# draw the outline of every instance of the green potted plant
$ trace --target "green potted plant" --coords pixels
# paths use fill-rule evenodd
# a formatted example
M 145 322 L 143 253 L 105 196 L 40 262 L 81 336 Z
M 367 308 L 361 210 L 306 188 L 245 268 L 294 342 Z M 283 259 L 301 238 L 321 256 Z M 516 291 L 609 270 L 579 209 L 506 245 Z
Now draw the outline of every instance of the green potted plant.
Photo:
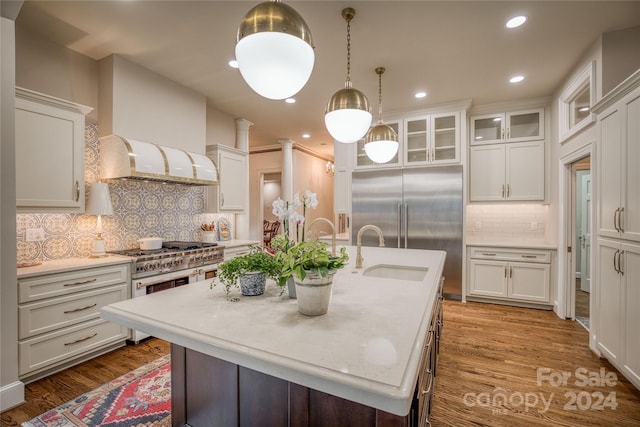
M 341 248 L 338 254 L 334 256 L 327 249 L 327 243 L 319 241 L 309 241 L 295 244 L 284 251 L 276 252 L 275 259 L 280 268 L 278 284 L 283 287 L 291 276 L 295 283 L 299 312 L 306 315 L 320 315 L 327 313 L 332 291 L 333 276 L 337 270 L 347 265 L 349 258 L 345 247 Z
M 264 294 L 266 279 L 268 277 L 278 282 L 281 269 L 280 264 L 276 261 L 275 257 L 262 251 L 260 247 L 252 247 L 250 253 L 245 255 L 239 256 L 220 264 L 217 271 L 217 279 L 224 285 L 228 298 L 231 287 L 239 285 L 243 296 L 252 296 Z M 212 286 L 215 286 L 217 280 L 213 280 Z

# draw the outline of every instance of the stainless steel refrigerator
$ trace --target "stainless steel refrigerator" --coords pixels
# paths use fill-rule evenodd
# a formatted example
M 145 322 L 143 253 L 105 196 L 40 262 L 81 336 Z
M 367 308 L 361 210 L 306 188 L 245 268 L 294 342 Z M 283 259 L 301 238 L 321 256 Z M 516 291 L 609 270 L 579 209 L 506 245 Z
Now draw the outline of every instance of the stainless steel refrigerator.
M 356 244 L 357 233 L 362 226 L 369 224 L 377 225 L 383 231 L 386 247 L 442 250 L 447 252 L 443 275 L 445 276 L 444 293 L 451 298 L 461 298 L 462 291 L 463 178 L 462 166 L 444 166 L 438 167 L 384 170 L 356 171 L 352 172 L 352 244 Z M 374 232 L 366 230 L 361 239 L 363 246 L 378 246 L 378 235 Z

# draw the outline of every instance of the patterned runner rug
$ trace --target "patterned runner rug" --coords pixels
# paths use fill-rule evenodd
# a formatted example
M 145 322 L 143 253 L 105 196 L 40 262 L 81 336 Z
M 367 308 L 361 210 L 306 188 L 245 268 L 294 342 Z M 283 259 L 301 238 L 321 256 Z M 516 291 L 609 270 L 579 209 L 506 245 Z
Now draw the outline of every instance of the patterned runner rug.
M 154 361 L 80 396 L 21 425 L 24 427 L 171 427 L 171 378 L 170 355 L 166 355 Z

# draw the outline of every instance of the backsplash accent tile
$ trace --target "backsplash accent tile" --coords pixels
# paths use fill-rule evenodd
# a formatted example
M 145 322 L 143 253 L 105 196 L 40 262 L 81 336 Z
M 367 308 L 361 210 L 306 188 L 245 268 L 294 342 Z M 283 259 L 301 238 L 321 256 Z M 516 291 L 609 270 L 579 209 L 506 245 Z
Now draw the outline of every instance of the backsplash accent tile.
M 479 241 L 513 240 L 530 241 L 544 241 L 548 207 L 546 205 L 526 204 L 515 205 L 505 204 L 487 205 L 469 204 L 466 208 L 466 240 Z M 536 230 L 531 229 L 532 223 L 536 223 Z
M 138 247 L 137 240 L 143 237 L 152 236 L 162 237 L 166 240 L 201 241 L 202 237 L 200 225 L 206 223 L 217 222 L 221 216 L 225 216 L 235 230 L 234 215 L 225 215 L 204 213 L 205 203 L 205 188 L 151 182 L 129 181 L 114 181 L 108 183 L 114 214 L 109 216 L 102 216 L 106 251 L 111 251 Z M 41 261 L 74 257 L 85 257 L 91 255 L 95 234 L 96 216 L 79 214 L 58 214 L 45 213 L 41 214 L 16 214 L 18 262 Z M 99 179 L 99 151 L 97 125 L 87 124 L 85 128 L 85 182 L 87 199 L 92 185 Z M 46 238 L 40 242 L 25 242 L 25 236 L 27 228 L 43 228 Z

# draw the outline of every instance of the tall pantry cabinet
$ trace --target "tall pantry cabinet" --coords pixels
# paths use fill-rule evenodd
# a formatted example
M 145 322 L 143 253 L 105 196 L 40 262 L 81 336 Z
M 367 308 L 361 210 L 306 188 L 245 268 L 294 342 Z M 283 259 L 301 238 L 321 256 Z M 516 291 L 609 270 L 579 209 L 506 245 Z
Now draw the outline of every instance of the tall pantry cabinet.
M 598 203 L 596 215 L 597 233 L 596 271 L 597 279 L 596 306 L 596 348 L 636 386 L 640 388 L 640 302 L 640 167 L 640 75 L 640 69 L 614 89 L 592 108 L 597 115 L 596 186 Z

